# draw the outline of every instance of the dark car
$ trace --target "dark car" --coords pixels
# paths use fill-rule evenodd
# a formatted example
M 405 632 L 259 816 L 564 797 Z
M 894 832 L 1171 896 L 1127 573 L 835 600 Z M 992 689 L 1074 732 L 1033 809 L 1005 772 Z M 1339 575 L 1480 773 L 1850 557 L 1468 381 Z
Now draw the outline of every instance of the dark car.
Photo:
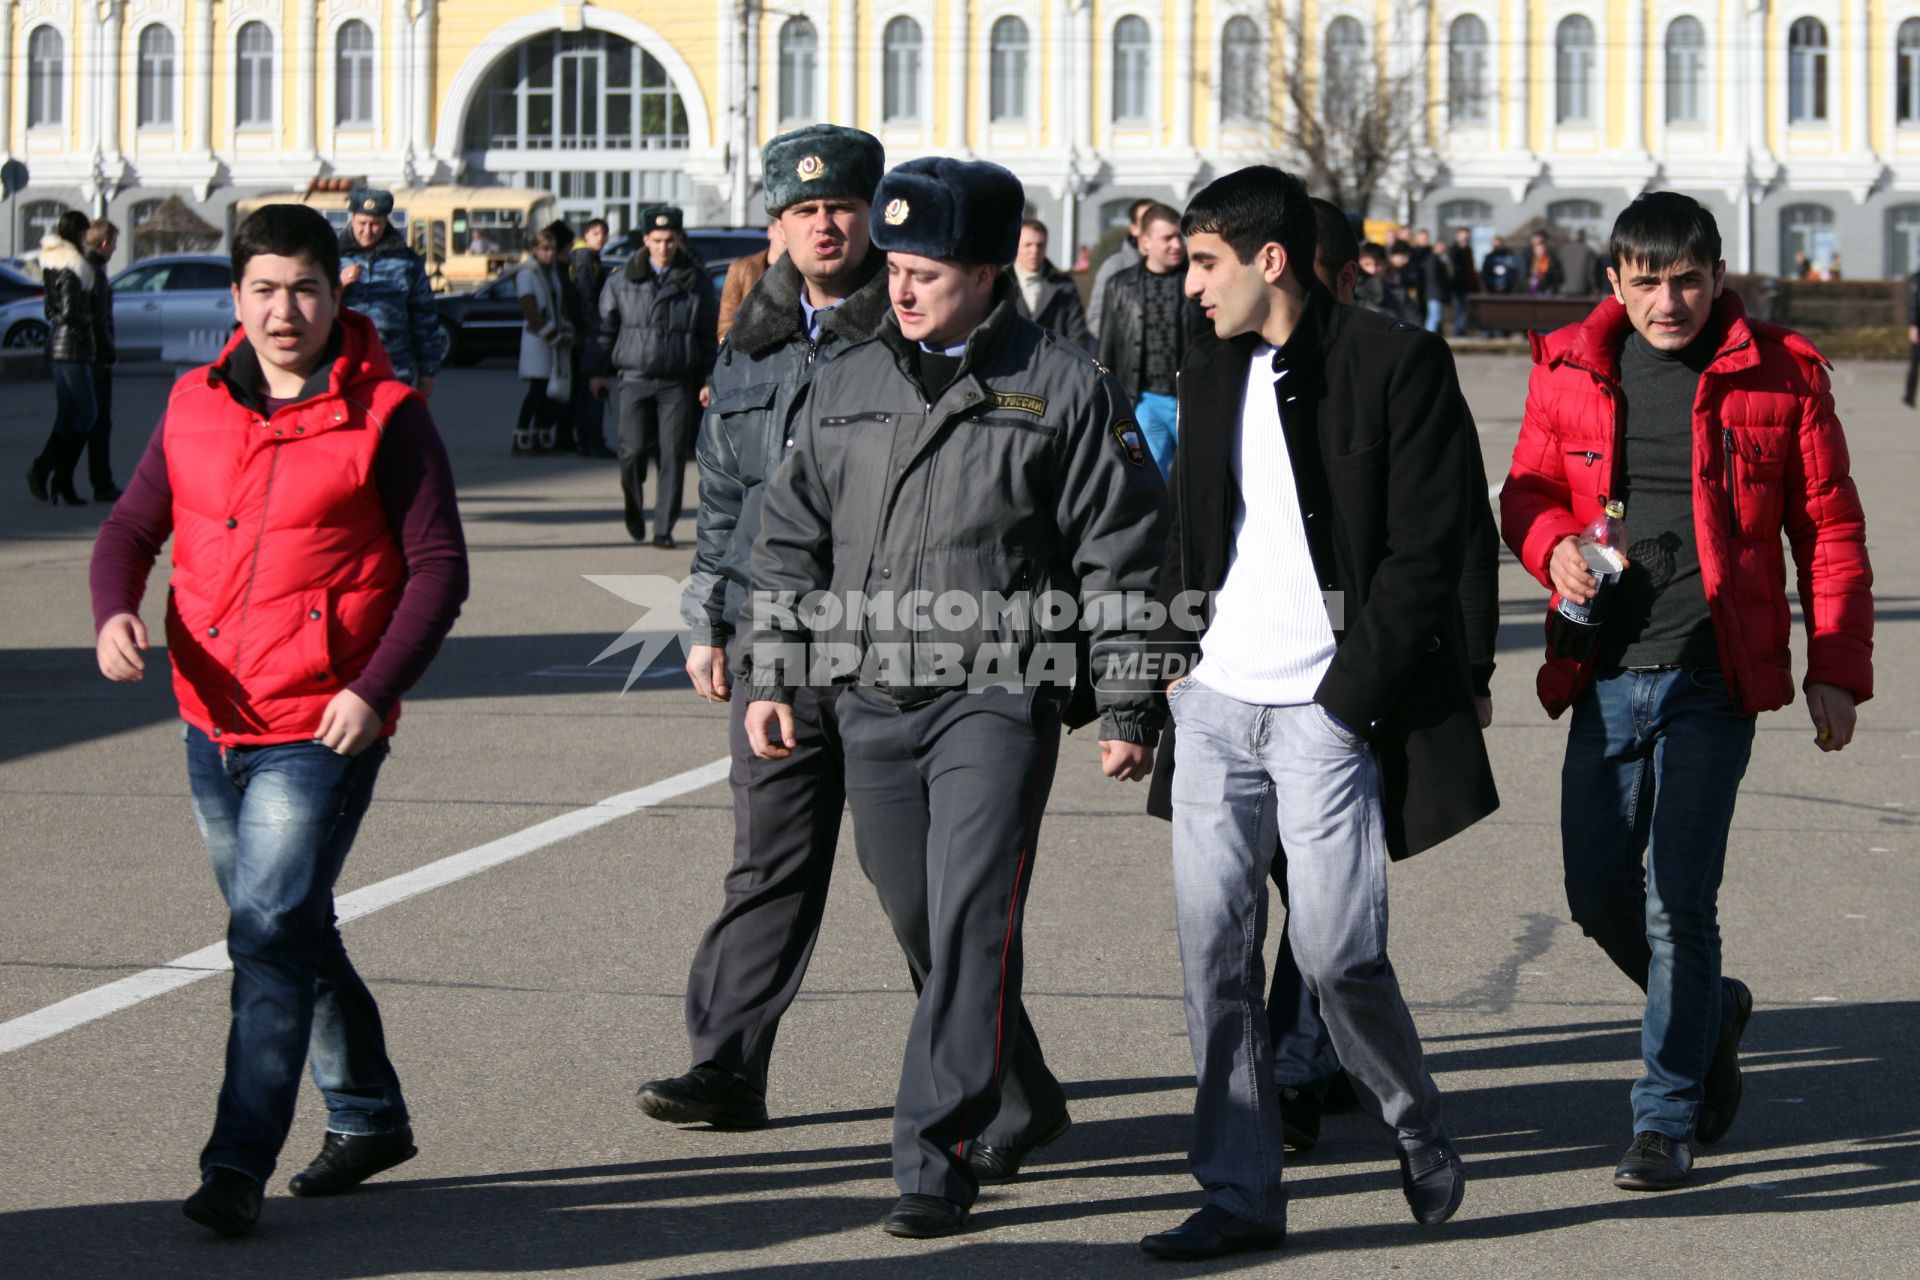
M 437 295 L 436 308 L 448 340 L 447 365 L 468 366 L 490 356 L 502 356 L 517 360 L 524 323 L 517 293 L 514 268 L 475 290 Z M 707 269 L 717 291 L 724 282 L 726 264 L 709 264 Z M 609 261 L 610 269 L 622 265 Z
M 41 296 L 44 292 L 43 284 L 11 266 L 0 264 L 0 306 L 24 298 Z

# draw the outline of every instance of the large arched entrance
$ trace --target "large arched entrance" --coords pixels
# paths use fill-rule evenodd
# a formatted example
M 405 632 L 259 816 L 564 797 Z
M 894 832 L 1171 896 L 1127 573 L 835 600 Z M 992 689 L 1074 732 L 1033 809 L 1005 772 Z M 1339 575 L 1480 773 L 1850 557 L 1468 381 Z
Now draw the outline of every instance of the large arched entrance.
M 635 225 L 638 210 L 656 202 L 690 203 L 694 192 L 685 167 L 690 144 L 688 114 L 681 95 L 664 65 L 640 46 L 611 31 L 592 29 L 577 32 L 545 31 L 522 41 L 494 60 L 468 101 L 461 137 L 468 181 L 548 189 L 557 195 L 560 216 L 576 227 L 592 216 L 606 216 L 616 234 Z

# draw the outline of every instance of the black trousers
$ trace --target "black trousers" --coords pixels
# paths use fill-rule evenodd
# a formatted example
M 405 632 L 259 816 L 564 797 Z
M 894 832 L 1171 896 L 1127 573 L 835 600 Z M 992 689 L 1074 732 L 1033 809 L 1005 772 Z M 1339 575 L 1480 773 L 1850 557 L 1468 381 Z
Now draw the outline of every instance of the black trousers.
M 698 385 L 622 379 L 619 390 L 618 458 L 629 526 L 633 527 L 644 511 L 643 490 L 649 458 L 658 463 L 654 517 L 654 536 L 669 535 L 680 518 L 685 471 L 694 446 L 699 416 Z
M 106 364 L 94 364 L 93 371 L 96 406 L 96 416 L 88 437 L 87 454 L 90 486 L 97 496 L 114 488 L 111 465 L 110 447 L 112 417 L 113 366 Z
M 1920 387 L 1920 344 L 1910 344 L 1909 362 L 1905 381 L 1904 402 L 1910 405 L 1914 404 L 1917 387 Z
M 699 942 L 691 968 L 686 1001 L 686 1019 L 694 1064 L 715 1063 L 766 1089 L 770 1058 L 779 1021 L 797 994 L 813 951 L 828 893 L 844 805 L 844 762 L 835 712 L 835 689 L 800 688 L 794 703 L 797 745 L 787 758 L 775 761 L 756 758 L 746 743 L 746 690 L 736 688 L 730 709 L 731 782 L 735 820 L 734 863 L 726 876 L 723 909 Z
M 970 1142 L 1008 1143 L 1038 1136 L 1065 1108 L 1065 1095 L 1047 1065 L 1021 1000 L 1023 976 L 1022 921 L 1041 819 L 1059 754 L 1060 704 L 1052 689 L 950 691 L 923 705 L 902 709 L 863 689 L 842 693 L 838 707 L 858 853 L 921 989 L 905 1050 L 894 1114 L 893 1165 L 898 1189 L 971 1205 L 979 1188 L 965 1157 Z

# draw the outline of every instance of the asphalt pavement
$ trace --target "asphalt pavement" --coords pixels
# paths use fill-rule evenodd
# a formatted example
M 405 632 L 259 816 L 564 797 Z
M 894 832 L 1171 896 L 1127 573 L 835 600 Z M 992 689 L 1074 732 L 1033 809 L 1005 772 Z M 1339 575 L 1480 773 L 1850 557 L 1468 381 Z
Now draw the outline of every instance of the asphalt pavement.
M 1906 682 L 1920 646 L 1920 417 L 1899 407 L 1899 367 L 1846 363 L 1833 375 L 1878 569 L 1878 685 L 1851 749 L 1821 755 L 1801 704 L 1763 718 L 1735 822 L 1721 911 L 1727 966 L 1755 990 L 1741 1117 L 1682 1192 L 1648 1196 L 1614 1190 L 1609 1171 L 1631 1136 L 1627 1092 L 1638 1066 L 1638 995 L 1567 918 L 1558 870 L 1559 764 L 1564 732 L 1533 699 L 1544 593 L 1507 563 L 1491 748 L 1504 805 L 1447 847 L 1394 867 L 1392 951 L 1472 1181 L 1459 1217 L 1436 1230 L 1410 1220 L 1385 1132 L 1357 1115 L 1330 1118 L 1320 1147 L 1290 1163 L 1290 1241 L 1284 1252 L 1186 1268 L 1146 1261 L 1135 1243 L 1201 1203 L 1183 1160 L 1192 1095 L 1164 824 L 1144 817 L 1145 787 L 1103 780 L 1089 734 L 1068 738 L 1039 847 L 1026 929 L 1028 1004 L 1052 1065 L 1068 1086 L 1076 1126 L 1010 1186 L 987 1191 L 962 1236 L 919 1244 L 887 1238 L 889 1111 L 912 1000 L 909 978 L 843 829 L 839 874 L 807 984 L 776 1049 L 767 1130 L 730 1134 L 655 1124 L 632 1106 L 638 1082 L 688 1066 L 681 1005 L 688 959 L 718 903 L 731 842 L 724 711 L 693 696 L 669 646 L 629 685 L 634 649 L 594 660 L 638 621 L 641 642 L 666 625 L 628 579 L 685 575 L 688 557 L 628 541 L 612 463 L 507 455 L 520 386 L 506 366 L 448 371 L 432 405 L 455 462 L 474 571 L 473 597 L 443 654 L 413 696 L 343 882 L 347 944 L 382 1005 L 421 1147 L 419 1158 L 340 1200 L 294 1200 L 283 1182 L 319 1148 L 325 1113 L 308 1088 L 256 1237 L 221 1242 L 181 1218 L 218 1088 L 226 1014 L 222 910 L 186 800 L 180 729 L 157 649 L 142 685 L 109 686 L 94 669 L 85 566 L 101 510 L 32 506 L 19 481 L 52 416 L 47 382 L 8 383 L 0 397 L 0 546 L 0 1275 L 12 1278 L 276 1276 L 296 1280 L 461 1276 L 1051 1277 L 1198 1274 L 1501 1276 L 1920 1276 L 1920 955 L 1920 695 Z M 1491 476 L 1504 474 L 1525 395 L 1525 357 L 1468 356 L 1461 363 Z M 170 386 L 167 370 L 124 370 L 117 389 L 119 475 L 128 476 Z M 159 636 L 163 564 L 144 611 Z

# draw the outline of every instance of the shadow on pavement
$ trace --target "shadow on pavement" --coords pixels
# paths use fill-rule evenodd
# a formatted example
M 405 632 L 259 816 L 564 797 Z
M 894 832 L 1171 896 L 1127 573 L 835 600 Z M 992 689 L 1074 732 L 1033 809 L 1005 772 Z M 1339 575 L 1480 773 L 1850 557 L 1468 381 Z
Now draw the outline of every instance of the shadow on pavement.
M 1160 1274 L 1134 1247 L 1139 1224 L 1115 1225 L 1113 1243 L 996 1241 L 990 1233 L 1146 1212 L 1170 1226 L 1200 1202 L 1183 1173 L 1190 1080 L 1163 1077 L 1082 1081 L 1069 1089 L 1083 1113 L 1092 1099 L 1167 1094 L 1164 1114 L 1088 1119 L 1036 1159 L 1018 1185 L 985 1194 L 967 1234 L 955 1242 L 894 1242 L 873 1229 L 889 1200 L 884 1132 L 871 1143 L 381 1182 L 337 1202 L 271 1197 L 260 1233 L 245 1243 L 217 1242 L 183 1220 L 174 1200 L 30 1210 L 0 1215 L 0 1252 L 13 1276 L 276 1276 L 294 1280 L 356 1280 L 437 1272 L 536 1275 L 618 1265 L 649 1276 L 712 1271 L 697 1260 L 835 1236 L 838 1260 L 728 1269 L 731 1275 L 777 1278 L 979 1275 Z M 1580 1202 L 1481 1215 L 1472 1187 L 1462 1216 L 1438 1232 L 1409 1223 L 1296 1231 L 1283 1259 L 1468 1239 L 1510 1239 L 1593 1223 L 1813 1212 L 1920 1201 L 1920 1132 L 1913 1049 L 1920 1040 L 1920 1002 L 1760 1009 L 1746 1035 L 1747 1094 L 1730 1141 L 1704 1155 L 1691 1188 L 1658 1197 L 1611 1192 L 1605 1178 L 1628 1136 L 1627 1081 L 1639 1051 L 1635 1025 L 1613 1020 L 1434 1038 L 1433 1066 L 1441 1072 L 1529 1072 L 1528 1083 L 1447 1089 L 1448 1118 L 1482 1198 L 1498 1183 L 1565 1173 L 1583 1178 Z M 1385 1131 L 1362 1116 L 1331 1117 L 1320 1148 L 1295 1163 L 1295 1198 L 1398 1195 Z M 1076 1182 L 1140 1178 L 1140 1195 L 1075 1199 Z M 1214 1274 L 1275 1265 L 1273 1256 L 1221 1260 L 1194 1273 Z M 820 1124 L 877 1123 L 872 1109 L 807 1117 Z M 1605 1079 L 1582 1073 L 1597 1062 L 1618 1068 Z M 1511 1205 L 1517 1188 L 1505 1185 L 1496 1199 Z

